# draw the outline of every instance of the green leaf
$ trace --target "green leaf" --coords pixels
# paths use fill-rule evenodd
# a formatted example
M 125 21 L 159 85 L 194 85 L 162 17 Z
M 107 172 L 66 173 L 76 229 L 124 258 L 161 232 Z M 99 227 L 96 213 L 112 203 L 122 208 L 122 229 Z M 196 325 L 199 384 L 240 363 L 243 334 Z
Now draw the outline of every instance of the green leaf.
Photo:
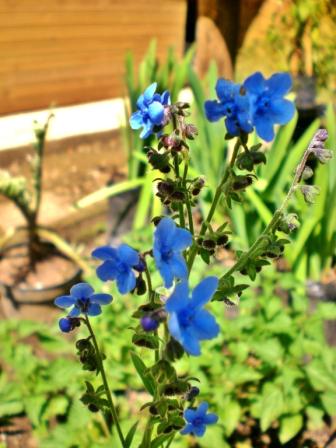
M 330 417 L 331 416 L 336 416 L 336 393 L 329 392 L 321 395 L 321 400 L 324 408 Z
M 166 441 L 172 437 L 172 434 L 161 434 L 153 440 L 152 441 L 150 445 L 150 448 L 157 448 L 162 447 L 162 444 Z
M 131 357 L 133 364 L 143 383 L 147 391 L 153 396 L 155 395 L 155 383 L 152 377 L 151 376 L 148 372 L 148 370 L 146 366 L 142 360 L 135 352 L 131 352 Z
M 332 392 L 336 394 L 336 386 L 334 374 L 328 371 L 325 365 L 319 360 L 315 360 L 309 364 L 306 368 L 306 372 L 311 383 L 314 388 L 318 391 L 324 391 L 328 393 Z
M 236 401 L 228 399 L 223 404 L 223 411 L 220 415 L 220 419 L 225 428 L 225 432 L 226 436 L 230 436 L 236 428 L 239 422 L 241 414 L 241 409 L 239 403 Z
M 293 415 L 283 416 L 280 420 L 280 425 L 279 438 L 281 443 L 286 443 L 294 437 L 301 429 L 303 425 L 303 419 L 302 415 L 298 414 L 297 415 Z
M 139 423 L 139 421 L 138 421 L 134 423 L 128 432 L 125 438 L 125 441 L 124 448 L 130 448 L 135 434 L 136 434 L 136 430 Z
M 261 415 L 261 427 L 262 431 L 266 431 L 276 419 L 280 416 L 283 411 L 283 394 L 279 388 L 271 384 L 267 384 L 263 389 L 263 393 Z

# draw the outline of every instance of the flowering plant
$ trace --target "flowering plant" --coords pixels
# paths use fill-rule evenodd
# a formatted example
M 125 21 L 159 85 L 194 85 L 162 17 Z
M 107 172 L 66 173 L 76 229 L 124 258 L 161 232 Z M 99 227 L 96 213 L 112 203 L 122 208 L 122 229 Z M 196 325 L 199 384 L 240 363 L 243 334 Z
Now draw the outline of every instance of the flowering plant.
M 189 104 L 180 102 L 171 105 L 169 92 L 156 93 L 156 83 L 150 85 L 138 101 L 139 110 L 132 115 L 130 122 L 132 128 L 141 129 L 141 136 L 157 135 L 158 145 L 147 149 L 148 163 L 160 173 L 156 181 L 156 194 L 169 214 L 152 218 L 155 226 L 153 247 L 141 252 L 123 243 L 117 248 L 106 246 L 95 249 L 91 255 L 103 262 L 97 269 L 97 276 L 104 281 L 115 281 L 120 295 L 131 293 L 147 298 L 133 313 L 136 324 L 133 328 L 132 344 L 153 352 L 152 362 L 147 366 L 135 350 L 129 355 L 150 397 L 141 409 L 147 416 L 147 423 L 144 427 L 141 448 L 170 447 L 177 432 L 202 437 L 207 426 L 217 422 L 217 415 L 208 412 L 209 404 L 204 401 L 196 405 L 202 389 L 193 385 L 197 378 L 179 375 L 173 362 L 184 356 L 201 356 L 201 346 L 218 335 L 220 328 L 210 310 L 211 301 L 230 302 L 238 298 L 249 285 L 240 282 L 240 274 L 253 280 L 270 259 L 280 256 L 288 241 L 284 236 L 294 229 L 296 220 L 287 210 L 288 202 L 295 191 L 300 191 L 309 203 L 317 192 L 314 186 L 300 183 L 312 173 L 305 163 L 313 156 L 324 163 L 331 154 L 323 147 L 327 136 L 326 130 L 319 130 L 304 153 L 295 173 L 293 181 L 284 201 L 265 229 L 248 250 L 237 253 L 236 262 L 218 278 L 211 276 L 205 278 L 191 291 L 188 281 L 198 255 L 206 264 L 216 260 L 216 249 L 230 244 L 229 224 L 226 219 L 215 229 L 212 220 L 219 202 L 223 198 L 229 207 L 255 179 L 254 166 L 267 161 L 261 144 L 249 147 L 248 136 L 254 129 L 261 138 L 269 142 L 274 136 L 273 125 L 287 123 L 295 113 L 293 103 L 283 97 L 291 88 L 291 79 L 287 74 L 277 73 L 267 80 L 259 73 L 255 73 L 241 85 L 221 79 L 216 83 L 217 100 L 205 101 L 205 114 L 212 122 L 225 117 L 226 139 L 236 139 L 230 159 L 224 170 L 207 215 L 197 220 L 195 210 L 207 181 L 202 177 L 192 178 L 189 174 L 189 141 L 197 136 L 197 129 L 193 124 L 187 123 Z M 64 308 L 72 307 L 70 313 L 59 321 L 61 331 L 70 332 L 83 323 L 87 328 L 89 336 L 76 342 L 79 358 L 84 368 L 101 376 L 102 384 L 96 390 L 90 382 L 81 400 L 92 411 L 102 411 L 108 423 L 112 422 L 123 448 L 130 447 L 140 422 L 136 422 L 126 434 L 119 420 L 104 366 L 104 358 L 89 318 L 102 313 L 101 305 L 107 305 L 113 300 L 109 294 L 96 294 L 88 284 L 79 284 L 72 288 L 70 295 L 57 298 L 55 304 Z M 162 279 L 162 285 L 154 285 L 151 272 L 153 265 Z

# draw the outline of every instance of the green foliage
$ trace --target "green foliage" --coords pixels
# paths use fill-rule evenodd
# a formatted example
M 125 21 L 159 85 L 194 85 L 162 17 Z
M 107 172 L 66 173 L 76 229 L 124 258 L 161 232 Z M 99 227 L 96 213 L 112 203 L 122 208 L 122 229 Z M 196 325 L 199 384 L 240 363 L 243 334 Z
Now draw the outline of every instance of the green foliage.
M 323 426 L 323 417 L 327 415 L 335 415 L 335 383 L 333 378 L 336 365 L 336 350 L 326 345 L 323 322 L 325 318 L 331 319 L 336 317 L 336 304 L 320 303 L 314 313 L 310 310 L 303 288 L 291 275 L 285 275 L 277 280 L 271 270 L 267 270 L 255 291 L 248 290 L 243 294 L 239 307 L 239 315 L 233 318 L 221 317 L 221 335 L 208 349 L 197 362 L 198 368 L 197 376 L 201 379 L 202 391 L 214 400 L 223 428 L 223 434 L 231 447 L 239 436 L 238 423 L 248 426 L 251 417 L 257 434 L 269 433 L 274 441 L 274 429 L 281 443 L 285 443 L 293 438 L 303 429 Z M 218 320 L 223 310 L 218 307 Z M 278 297 L 275 291 L 281 291 L 282 298 Z M 182 370 L 187 366 L 181 365 Z

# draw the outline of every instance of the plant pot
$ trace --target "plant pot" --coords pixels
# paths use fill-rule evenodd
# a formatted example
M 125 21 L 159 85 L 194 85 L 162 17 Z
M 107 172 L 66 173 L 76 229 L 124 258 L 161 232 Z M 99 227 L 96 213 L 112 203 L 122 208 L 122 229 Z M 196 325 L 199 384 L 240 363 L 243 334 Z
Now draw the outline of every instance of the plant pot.
M 28 245 L 26 241 L 8 245 L 1 250 L 0 255 L 0 276 L 1 310 L 4 317 L 9 318 L 21 318 L 47 322 L 53 320 L 58 311 L 53 302 L 56 297 L 69 294 L 69 290 L 73 285 L 81 280 L 82 270 L 76 266 L 74 262 L 62 254 L 50 243 L 43 244 L 47 249 L 47 253 L 42 259 L 37 262 L 35 272 L 27 271 L 26 276 L 19 281 L 15 279 L 15 275 L 11 279 L 12 272 L 20 271 L 22 265 L 27 258 L 27 249 Z
M 141 188 L 139 187 L 110 197 L 108 201 L 108 227 L 107 231 L 109 244 L 118 244 L 122 235 L 131 231 L 137 205 L 139 198 Z

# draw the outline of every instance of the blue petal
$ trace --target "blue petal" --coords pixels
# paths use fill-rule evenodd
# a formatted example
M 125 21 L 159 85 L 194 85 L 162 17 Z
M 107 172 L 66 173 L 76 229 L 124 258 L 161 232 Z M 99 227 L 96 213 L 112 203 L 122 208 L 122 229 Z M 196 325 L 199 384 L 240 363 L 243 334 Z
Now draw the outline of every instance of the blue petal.
M 152 130 L 153 126 L 150 120 L 147 120 L 145 124 L 144 122 L 144 126 L 142 132 L 140 134 L 140 138 L 145 139 L 149 137 L 152 133 Z
M 196 410 L 196 414 L 195 417 L 197 418 L 204 417 L 209 407 L 209 404 L 206 402 L 201 402 Z
M 199 341 L 197 338 L 197 336 L 194 331 L 191 327 L 187 327 L 189 328 L 184 329 L 181 332 L 181 340 L 178 341 L 182 344 L 183 348 L 184 347 L 185 351 L 194 356 L 198 356 L 201 354 Z
M 204 106 L 206 118 L 211 122 L 213 122 L 217 121 L 226 115 L 226 109 L 224 105 L 219 103 L 218 102 L 214 100 L 214 101 L 209 100 L 204 103 Z
M 76 300 L 72 296 L 68 295 L 69 296 L 61 296 L 56 298 L 54 302 L 57 306 L 62 308 L 66 308 L 75 304 Z
M 155 258 L 155 250 L 154 252 L 154 256 L 156 264 L 157 267 L 160 273 L 160 274 L 164 281 L 164 285 L 166 288 L 170 288 L 173 284 L 174 276 L 172 272 L 171 266 L 167 263 L 160 261 L 159 263 L 157 258 Z
M 195 417 L 197 417 L 195 409 L 187 408 L 184 412 L 184 417 L 188 422 L 192 422 Z
M 92 294 L 90 297 L 90 302 L 102 305 L 105 305 L 111 303 L 113 298 L 112 297 L 110 294 L 98 293 L 96 294 Z
M 202 437 L 204 434 L 206 430 L 206 426 L 203 424 L 204 425 L 194 426 L 193 433 L 195 436 Z
M 173 338 L 182 344 L 182 337 L 181 328 L 179 323 L 178 318 L 176 313 L 172 313 L 169 318 L 168 322 L 168 326 L 169 332 Z
M 240 133 L 240 129 L 238 125 L 237 126 L 237 121 L 236 117 L 228 117 L 227 119 L 226 117 L 225 123 L 228 133 L 233 136 L 238 136 Z
M 292 81 L 291 76 L 287 73 L 274 73 L 266 82 L 266 83 L 268 87 L 274 95 L 281 96 L 285 95 L 291 88 L 292 86 Z
M 217 82 L 216 85 L 215 89 L 218 97 L 222 102 L 224 102 L 231 98 L 235 93 L 236 89 L 236 85 L 231 81 L 220 78 Z
M 126 294 L 128 293 L 135 288 L 136 284 L 136 279 L 134 274 L 130 269 L 129 271 L 123 272 L 118 274 L 117 279 L 117 285 L 118 289 L 121 294 Z
M 154 101 L 148 107 L 148 112 L 151 120 L 155 125 L 159 125 L 162 124 L 164 117 L 164 108 L 162 104 L 160 102 Z
M 103 281 L 112 280 L 114 280 L 118 274 L 117 266 L 115 262 L 116 261 L 112 261 L 108 260 L 106 261 L 105 261 L 96 269 L 96 273 L 99 279 Z
M 190 434 L 193 430 L 194 426 L 190 423 L 188 423 L 180 432 L 181 436 L 182 435 Z
M 192 244 L 192 236 L 190 232 L 188 230 L 180 228 L 176 228 L 173 241 L 172 242 L 172 249 L 180 251 L 184 250 Z
M 244 82 L 244 86 L 248 92 L 257 95 L 261 94 L 264 90 L 266 85 L 265 80 L 263 76 L 260 72 L 256 72 L 247 78 Z
M 165 217 L 160 220 L 160 221 L 157 227 L 156 228 L 154 236 L 154 241 L 164 242 L 166 246 L 170 245 L 170 244 L 173 239 L 174 233 L 175 233 L 176 225 L 174 221 L 170 218 L 169 217 Z
M 144 100 L 144 96 L 142 93 L 138 98 L 137 103 L 137 107 L 142 110 L 143 109 L 145 108 Z
M 270 104 L 270 111 L 273 122 L 279 124 L 285 124 L 289 122 L 293 117 L 295 112 L 295 108 L 293 103 L 291 101 L 284 99 L 279 99 L 275 100 L 272 100 Z
M 217 423 L 218 419 L 218 417 L 217 415 L 213 413 L 210 413 L 204 416 L 204 423 L 207 424 L 213 424 Z
M 78 283 L 71 288 L 70 293 L 71 295 L 77 299 L 83 299 L 88 298 L 94 293 L 94 289 L 87 283 Z
M 250 120 L 249 114 L 245 111 L 239 111 L 237 112 L 237 116 L 239 123 L 240 127 L 244 132 L 248 133 L 252 132 L 253 128 L 252 124 Z
M 132 267 L 138 264 L 139 262 L 139 256 L 138 252 L 126 244 L 123 244 L 119 246 L 118 251 L 118 255 L 121 261 L 128 265 Z
M 81 313 L 81 309 L 76 306 L 74 307 L 73 307 L 71 311 L 70 311 L 68 315 L 71 317 L 78 317 Z
M 254 123 L 256 128 L 256 131 L 259 137 L 266 141 L 270 141 L 273 140 L 274 136 L 273 124 L 272 120 L 268 117 L 260 115 L 255 115 L 254 119 Z
M 140 129 L 143 125 L 143 116 L 142 112 L 138 111 L 132 114 L 129 120 L 130 125 L 132 129 Z
M 203 340 L 207 340 L 215 338 L 219 334 L 220 328 L 215 319 L 215 317 L 205 310 L 201 310 L 193 316 L 192 325 L 194 330 L 197 335 L 198 339 Z
M 161 101 L 163 105 L 169 105 L 171 103 L 170 94 L 168 91 L 166 91 L 162 93 L 161 97 Z
M 112 259 L 113 260 L 117 259 L 117 251 L 116 249 L 109 246 L 102 246 L 97 248 L 90 254 L 94 257 L 105 261 L 106 260 Z
M 169 265 L 171 269 L 171 271 L 175 278 L 180 279 L 184 279 L 188 277 L 188 270 L 185 259 L 184 259 L 182 255 L 175 253 L 171 258 L 169 262 Z
M 96 316 L 102 313 L 102 311 L 100 305 L 96 303 L 90 303 L 87 313 L 90 316 Z
M 198 284 L 194 289 L 192 293 L 192 300 L 191 302 L 193 307 L 197 308 L 201 307 L 210 301 L 216 290 L 218 286 L 218 279 L 215 277 L 207 277 Z
M 186 281 L 182 281 L 182 282 L 176 285 L 174 290 L 173 292 L 167 301 L 165 305 L 166 311 L 170 313 L 173 312 L 177 312 L 182 309 L 188 306 L 189 302 L 189 293 L 188 282 Z
M 154 83 L 147 87 L 147 88 L 144 93 L 144 99 L 145 103 L 147 103 L 151 101 L 153 97 L 157 87 L 157 83 L 155 81 Z

